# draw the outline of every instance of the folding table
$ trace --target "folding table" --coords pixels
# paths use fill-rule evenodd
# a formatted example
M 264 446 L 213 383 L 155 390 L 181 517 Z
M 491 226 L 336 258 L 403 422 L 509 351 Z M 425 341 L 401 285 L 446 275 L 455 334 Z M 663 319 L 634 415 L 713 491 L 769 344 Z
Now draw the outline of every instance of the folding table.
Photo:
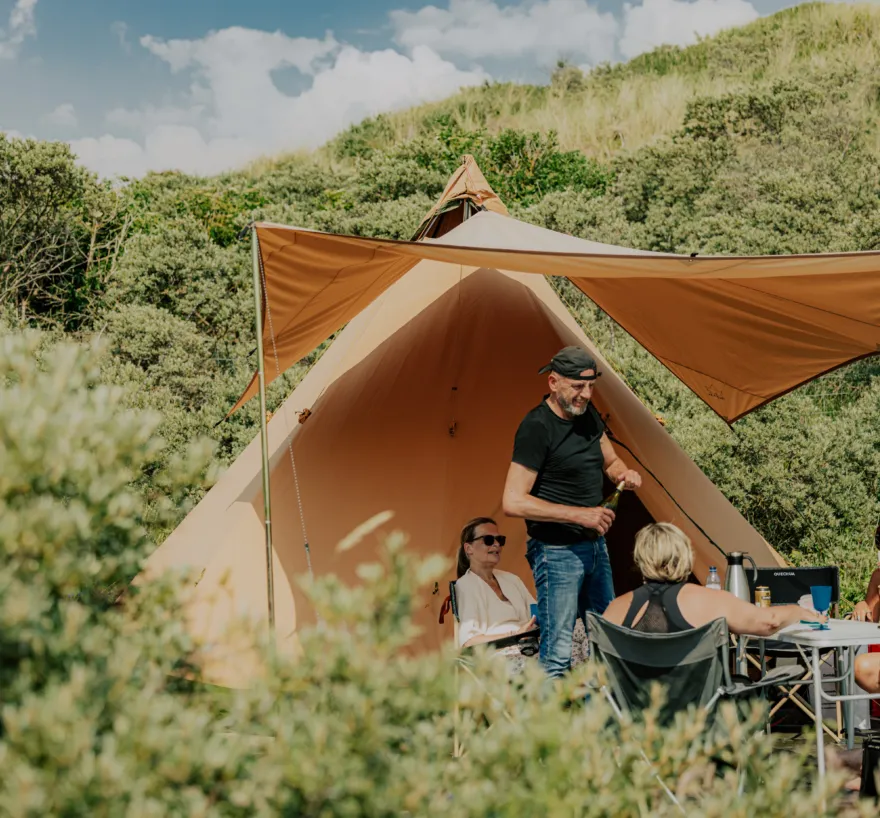
M 816 727 L 817 759 L 820 778 L 825 776 L 824 735 L 822 712 L 822 701 L 842 702 L 847 734 L 847 746 L 851 749 L 854 743 L 854 728 L 851 704 L 855 700 L 880 699 L 880 694 L 855 693 L 854 665 L 855 649 L 861 646 L 880 643 L 880 626 L 876 623 L 831 619 L 827 630 L 818 630 L 806 624 L 798 623 L 786 627 L 767 639 L 773 639 L 800 647 L 811 652 L 814 698 L 814 714 Z M 839 658 L 838 667 L 843 667 L 843 673 L 839 676 L 823 679 L 820 666 L 820 651 L 834 649 Z M 843 694 L 828 694 L 822 689 L 823 683 L 833 682 L 843 686 Z M 764 637 L 748 636 L 749 640 L 755 639 L 763 641 Z

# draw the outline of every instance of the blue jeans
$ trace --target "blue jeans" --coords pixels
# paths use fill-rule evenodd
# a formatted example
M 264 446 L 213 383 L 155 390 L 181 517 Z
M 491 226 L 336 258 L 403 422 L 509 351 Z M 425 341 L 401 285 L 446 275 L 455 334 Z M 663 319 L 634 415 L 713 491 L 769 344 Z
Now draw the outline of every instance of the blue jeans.
M 573 631 L 578 615 L 585 621 L 587 610 L 602 614 L 614 597 L 611 568 L 604 536 L 595 540 L 566 545 L 552 545 L 533 539 L 528 540 L 526 555 L 532 570 L 537 592 L 538 616 L 541 633 L 539 658 L 547 673 L 553 677 L 560 677 L 570 669 Z

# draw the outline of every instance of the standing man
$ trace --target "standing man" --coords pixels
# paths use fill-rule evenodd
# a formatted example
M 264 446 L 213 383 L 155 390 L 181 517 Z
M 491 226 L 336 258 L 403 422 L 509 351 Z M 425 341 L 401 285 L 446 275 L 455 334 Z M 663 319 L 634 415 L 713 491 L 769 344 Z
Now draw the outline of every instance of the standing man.
M 629 490 L 641 486 L 641 476 L 623 463 L 607 438 L 603 421 L 590 401 L 599 373 L 594 360 L 586 350 L 573 345 L 562 350 L 539 373 L 549 372 L 549 395 L 525 416 L 516 433 L 513 455 L 504 490 L 503 509 L 508 516 L 526 518 L 528 536 L 527 556 L 536 585 L 541 632 L 540 659 L 549 676 L 560 677 L 570 668 L 573 630 L 577 617 L 585 618 L 586 610 L 602 613 L 614 596 L 610 563 L 604 536 L 614 521 L 614 512 L 599 506 L 603 498 L 603 471 L 615 485 L 622 481 Z

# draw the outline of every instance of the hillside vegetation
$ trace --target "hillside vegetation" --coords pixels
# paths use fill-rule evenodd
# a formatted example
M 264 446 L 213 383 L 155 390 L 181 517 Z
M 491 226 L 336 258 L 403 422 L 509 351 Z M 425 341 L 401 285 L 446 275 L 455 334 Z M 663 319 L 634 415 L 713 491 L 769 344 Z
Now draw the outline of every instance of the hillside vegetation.
M 366 121 L 346 131 L 314 155 L 279 158 L 209 179 L 163 172 L 113 188 L 86 174 L 63 145 L 0 139 L 0 250 L 4 320 L 8 328 L 39 327 L 45 348 L 65 339 L 86 342 L 98 335 L 110 350 L 101 358 L 100 383 L 123 387 L 126 407 L 161 411 L 165 447 L 148 451 L 135 483 L 149 507 L 145 520 L 154 540 L 165 536 L 187 507 L 180 501 L 171 517 L 163 510 L 167 489 L 159 476 L 190 442 L 204 436 L 215 442 L 214 466 L 229 464 L 256 432 L 257 402 L 217 426 L 254 369 L 249 246 L 236 237 L 251 217 L 350 234 L 408 238 L 465 153 L 473 153 L 494 188 L 517 217 L 555 230 L 643 249 L 692 253 L 781 253 L 876 249 L 880 240 L 880 143 L 876 126 L 880 102 L 880 7 L 808 4 L 685 48 L 662 48 L 624 65 L 598 68 L 588 75 L 561 64 L 547 86 L 490 85 L 464 91 L 444 102 Z M 728 428 L 600 311 L 565 282 L 553 282 L 583 325 L 638 394 L 715 483 L 774 546 L 796 563 L 839 563 L 850 599 L 860 593 L 874 558 L 870 540 L 880 513 L 880 363 L 874 358 L 827 376 Z M 274 408 L 310 364 L 317 351 L 271 387 L 269 408 Z M 195 480 L 184 494 L 190 503 L 203 491 Z

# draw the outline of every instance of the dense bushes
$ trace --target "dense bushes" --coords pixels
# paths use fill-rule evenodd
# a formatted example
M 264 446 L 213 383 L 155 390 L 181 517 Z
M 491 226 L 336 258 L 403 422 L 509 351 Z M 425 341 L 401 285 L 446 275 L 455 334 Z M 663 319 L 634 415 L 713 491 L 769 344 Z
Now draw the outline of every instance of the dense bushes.
M 457 676 L 449 653 L 415 661 L 399 649 L 416 638 L 409 615 L 417 587 L 439 571 L 409 558 L 399 538 L 388 543 L 383 565 L 363 567 L 364 586 L 346 590 L 329 576 L 311 589 L 325 626 L 303 636 L 304 658 L 295 665 L 281 663 L 252 691 L 224 692 L 198 685 L 198 649 L 184 631 L 177 585 L 162 583 L 118 593 L 208 483 L 254 436 L 259 409 L 254 402 L 218 426 L 254 369 L 250 252 L 236 237 L 251 217 L 358 234 L 407 238 L 466 151 L 471 153 L 516 216 L 567 233 L 649 250 L 754 253 L 876 248 L 880 233 L 874 66 L 878 15 L 870 10 L 793 10 L 687 49 L 662 49 L 626 65 L 584 74 L 562 65 L 549 88 L 488 85 L 399 118 L 378 116 L 344 133 L 316 157 L 292 157 L 209 179 L 158 173 L 111 190 L 80 169 L 64 146 L 0 138 L 0 316 L 20 333 L 0 335 L 0 813 L 11 816 L 224 815 L 676 815 L 641 757 L 644 749 L 696 815 L 843 815 L 832 797 L 823 812 L 800 759 L 775 751 L 769 740 L 737 727 L 719 746 L 707 744 L 697 714 L 662 732 L 649 724 L 612 732 L 602 703 L 579 704 L 588 670 L 551 692 L 533 672 L 519 689 L 508 685 L 497 662 L 480 659 Z M 880 364 L 876 357 L 831 374 L 728 427 L 567 281 L 552 283 L 633 389 L 767 540 L 798 563 L 840 563 L 847 597 L 860 595 L 873 559 L 870 536 L 880 514 Z M 533 126 L 545 106 L 605 105 L 611 122 L 636 78 L 683 77 L 705 87 L 650 144 L 601 161 L 561 147 L 552 130 Z M 287 394 L 326 344 L 271 385 L 270 410 Z M 714 766 L 719 758 L 747 765 L 747 793 L 738 798 L 733 773 Z M 458 682 L 465 706 L 457 729 L 468 754 L 450 758 Z M 712 91 L 719 75 L 742 86 Z M 41 336 L 19 332 L 34 323 L 48 331 Z M 622 146 L 626 127 L 604 140 Z M 804 69 L 816 55 L 822 71 Z
M 694 816 L 845 816 L 833 793 L 839 773 L 811 791 L 809 761 L 774 749 L 772 739 L 725 711 L 727 734 L 709 738 L 699 713 L 684 714 L 670 730 L 659 730 L 652 719 L 616 730 L 600 697 L 583 704 L 584 685 L 594 672 L 585 668 L 557 688 L 549 688 L 535 661 L 519 687 L 509 685 L 503 663 L 478 654 L 456 675 L 452 652 L 415 659 L 401 649 L 419 638 L 410 617 L 420 589 L 445 570 L 444 559 L 417 560 L 407 554 L 401 535 L 388 540 L 381 563 L 361 566 L 362 587 L 346 588 L 329 575 L 307 589 L 321 612 L 323 626 L 301 634 L 303 653 L 295 664 L 280 659 L 252 690 L 220 690 L 198 684 L 198 647 L 184 633 L 176 586 L 167 582 L 134 588 L 115 606 L 117 583 L 138 567 L 149 547 L 144 528 L 146 509 L 128 485 L 163 445 L 155 436 L 157 417 L 123 408 L 120 390 L 100 386 L 99 355 L 69 344 L 41 351 L 37 336 L 0 339 L 0 428 L 3 440 L 0 480 L 0 707 L 0 813 L 15 818 L 38 816 L 391 816 L 404 815 L 497 816 L 538 815 L 677 816 L 653 773 L 659 772 Z M 192 484 L 207 452 L 184 455 L 163 475 L 162 484 L 171 495 Z M 452 757 L 454 731 L 466 750 L 462 758 Z M 745 774 L 745 793 L 738 795 L 737 765 Z M 357 543 L 343 558 L 358 559 Z
M 0 132 L 0 302 L 10 307 L 25 320 L 35 317 L 44 322 L 75 329 L 85 311 L 94 307 L 101 294 L 107 269 L 112 268 L 126 235 L 127 223 L 124 218 L 121 197 L 107 187 L 97 184 L 89 173 L 75 164 L 69 148 L 65 145 L 7 138 Z

